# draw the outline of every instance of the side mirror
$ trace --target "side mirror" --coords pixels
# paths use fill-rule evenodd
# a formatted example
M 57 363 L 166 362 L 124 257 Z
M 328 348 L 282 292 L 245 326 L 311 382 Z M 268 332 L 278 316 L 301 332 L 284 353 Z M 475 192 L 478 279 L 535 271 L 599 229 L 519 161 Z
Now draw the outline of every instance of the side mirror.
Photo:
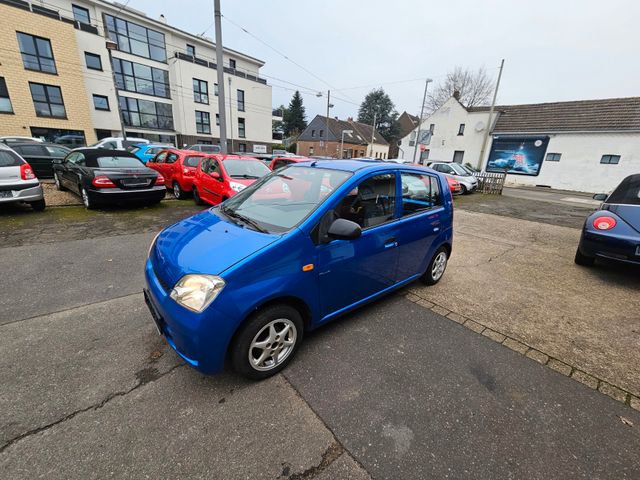
M 220 174 L 217 172 L 213 172 L 209 174 L 211 178 L 218 180 L 220 180 Z
M 336 239 L 351 240 L 360 237 L 362 231 L 360 225 L 352 221 L 340 218 L 337 218 L 331 225 L 327 233 L 330 238 Z
M 63 159 L 58 158 L 54 158 L 52 161 L 53 164 L 58 164 L 58 165 L 63 163 Z
M 608 197 L 608 195 L 603 193 L 601 193 L 593 195 L 593 199 L 598 201 L 605 202 Z

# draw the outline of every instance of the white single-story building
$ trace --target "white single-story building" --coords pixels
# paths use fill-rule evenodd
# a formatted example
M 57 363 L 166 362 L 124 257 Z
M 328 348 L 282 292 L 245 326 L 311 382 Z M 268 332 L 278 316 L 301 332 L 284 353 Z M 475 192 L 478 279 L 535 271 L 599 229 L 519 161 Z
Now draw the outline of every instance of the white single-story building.
M 454 96 L 422 122 L 421 142 L 415 146 L 417 131 L 412 132 L 401 140 L 400 145 L 406 159 L 453 161 L 470 164 L 483 170 L 508 173 L 506 183 L 510 185 L 541 186 L 567 190 L 593 192 L 609 192 L 627 175 L 640 173 L 640 97 L 500 106 L 496 106 L 485 151 L 481 158 L 482 144 L 486 126 L 489 121 L 489 107 L 464 108 Z

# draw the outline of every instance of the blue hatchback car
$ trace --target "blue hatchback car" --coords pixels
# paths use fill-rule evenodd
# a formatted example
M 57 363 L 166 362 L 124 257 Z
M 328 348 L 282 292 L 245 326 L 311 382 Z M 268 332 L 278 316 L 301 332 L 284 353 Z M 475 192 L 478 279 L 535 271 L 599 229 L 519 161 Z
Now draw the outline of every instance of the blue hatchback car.
M 169 148 L 173 148 L 172 146 L 164 144 L 140 144 L 130 148 L 130 152 L 137 156 L 141 161 L 145 164 L 156 156 L 160 151 L 165 150 Z
M 432 285 L 442 279 L 452 248 L 453 203 L 448 184 L 443 176 L 426 168 L 370 161 L 317 161 L 289 165 L 271 173 L 225 202 L 163 230 L 153 241 L 146 264 L 145 300 L 160 332 L 174 350 L 192 366 L 204 373 L 218 373 L 228 360 L 238 373 L 254 379 L 265 378 L 281 370 L 293 357 L 305 333 L 418 278 Z
M 575 256 L 575 263 L 585 266 L 590 266 L 594 264 L 596 258 L 602 258 L 630 264 L 640 265 L 640 174 L 627 176 L 610 195 L 602 194 L 594 195 L 594 199 L 605 201 L 600 208 L 586 219 L 579 244 Z

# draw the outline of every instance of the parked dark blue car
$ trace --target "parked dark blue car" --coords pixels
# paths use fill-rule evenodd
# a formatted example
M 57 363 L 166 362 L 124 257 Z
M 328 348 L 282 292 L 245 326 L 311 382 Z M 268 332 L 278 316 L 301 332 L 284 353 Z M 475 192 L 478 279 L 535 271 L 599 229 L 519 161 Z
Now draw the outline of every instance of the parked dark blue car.
M 254 379 L 266 378 L 285 367 L 302 341 L 304 333 L 414 280 L 421 279 L 429 285 L 441 280 L 451 253 L 453 208 L 452 199 L 446 179 L 430 169 L 368 161 L 318 161 L 290 165 L 269 174 L 224 203 L 178 223 L 162 231 L 152 243 L 146 267 L 145 299 L 160 332 L 175 351 L 191 365 L 204 373 L 219 372 L 227 359 L 237 372 Z
M 592 214 L 586 219 L 579 245 L 575 257 L 575 263 L 585 266 L 592 266 L 596 258 L 609 259 L 627 263 L 640 265 L 640 174 L 635 174 L 624 179 L 611 195 L 601 194 L 595 195 L 594 199 L 604 201 L 599 210 Z

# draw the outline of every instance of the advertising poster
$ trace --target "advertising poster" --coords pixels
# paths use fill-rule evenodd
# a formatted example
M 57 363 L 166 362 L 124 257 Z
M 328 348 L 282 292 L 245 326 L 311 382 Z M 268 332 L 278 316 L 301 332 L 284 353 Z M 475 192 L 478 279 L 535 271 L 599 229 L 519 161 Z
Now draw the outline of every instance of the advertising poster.
M 496 136 L 493 140 L 491 149 L 487 164 L 486 171 L 503 173 L 538 176 L 546 151 L 549 140 L 549 136 L 521 137 Z

